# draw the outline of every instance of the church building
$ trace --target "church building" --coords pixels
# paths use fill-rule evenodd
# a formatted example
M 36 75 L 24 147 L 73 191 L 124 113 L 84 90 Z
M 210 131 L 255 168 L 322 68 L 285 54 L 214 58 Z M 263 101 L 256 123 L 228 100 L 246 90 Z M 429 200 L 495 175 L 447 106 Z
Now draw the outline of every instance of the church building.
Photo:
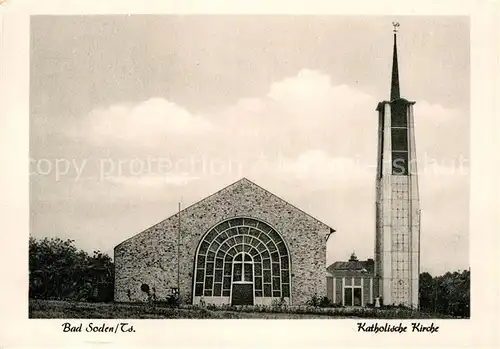
M 218 192 L 184 209 L 177 214 L 151 227 L 116 246 L 114 251 L 115 261 L 115 301 L 122 302 L 145 301 L 153 294 L 158 299 L 164 299 L 177 289 L 182 302 L 196 304 L 270 305 L 275 300 L 292 305 L 305 304 L 313 294 L 326 295 L 326 243 L 333 229 L 247 179 L 243 178 Z
M 378 130 L 377 171 L 375 180 L 376 210 L 374 259 L 359 261 L 353 252 L 349 260 L 336 262 L 326 268 L 326 244 L 329 237 L 335 230 L 249 180 L 244 178 L 136 235 L 115 247 L 115 301 L 122 302 L 146 301 L 152 297 L 163 300 L 175 291 L 183 303 L 198 304 L 271 305 L 273 301 L 285 302 L 290 305 L 303 305 L 314 295 L 327 296 L 331 302 L 345 306 L 365 306 L 370 304 L 401 305 L 417 308 L 419 299 L 420 247 L 420 214 L 417 175 L 413 107 L 414 103 L 400 96 L 396 29 L 394 37 L 390 99 L 377 104 Z

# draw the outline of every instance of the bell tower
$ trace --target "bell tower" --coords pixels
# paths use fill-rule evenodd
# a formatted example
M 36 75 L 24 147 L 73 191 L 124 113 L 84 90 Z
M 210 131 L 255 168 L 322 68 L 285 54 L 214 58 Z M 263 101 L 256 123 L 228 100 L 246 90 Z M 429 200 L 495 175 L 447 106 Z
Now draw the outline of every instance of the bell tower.
M 394 38 L 390 100 L 380 102 L 376 109 L 378 113 L 378 143 L 376 185 L 376 223 L 375 262 L 376 292 L 382 298 L 385 305 L 401 305 L 417 308 L 419 301 L 420 249 L 420 215 L 415 144 L 414 121 L 413 108 L 414 102 L 401 98 L 400 93 L 397 47 L 397 29 L 400 23 L 394 23 Z

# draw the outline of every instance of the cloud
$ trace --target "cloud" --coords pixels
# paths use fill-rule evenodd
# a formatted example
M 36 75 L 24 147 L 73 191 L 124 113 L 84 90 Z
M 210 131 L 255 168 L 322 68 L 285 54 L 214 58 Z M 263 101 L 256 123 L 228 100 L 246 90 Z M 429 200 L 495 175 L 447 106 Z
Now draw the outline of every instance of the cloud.
M 315 106 L 310 104 L 310 102 L 316 102 L 320 104 L 328 103 L 328 98 L 332 91 L 330 77 L 319 72 L 306 69 L 302 69 L 296 76 L 286 78 L 281 81 L 273 83 L 270 88 L 267 96 L 273 100 L 291 107 L 298 107 Z
M 432 104 L 426 101 L 418 101 L 414 106 L 414 113 L 416 116 L 416 120 L 420 120 L 425 119 L 425 122 L 431 122 L 435 124 L 444 123 L 452 121 L 459 117 L 460 117 L 460 110 L 452 108 L 446 108 L 439 104 Z
M 139 157 L 159 156 L 186 159 L 201 156 L 207 164 L 219 161 L 239 163 L 250 172 L 261 165 L 254 163 L 263 157 L 269 161 L 273 159 L 298 176 L 316 179 L 334 174 L 337 178 L 341 175 L 338 168 L 355 161 L 357 167 L 346 172 L 374 171 L 376 163 L 377 125 L 378 120 L 375 109 L 377 102 L 376 98 L 357 88 L 345 85 L 333 85 L 330 77 L 318 71 L 303 69 L 296 74 L 271 84 L 266 94 L 260 97 L 242 98 L 232 105 L 208 114 L 194 115 L 181 106 L 161 98 L 153 98 L 137 104 L 119 104 L 93 110 L 72 130 L 90 144 L 99 147 L 96 153 L 100 152 L 110 157 L 126 154 L 133 154 Z M 417 150 L 420 171 L 444 167 L 468 165 L 468 122 L 462 111 L 420 100 L 415 106 L 415 122 Z M 199 177 L 199 172 L 188 174 Z M 290 163 L 297 157 L 299 163 Z M 452 132 L 455 137 L 447 137 Z M 335 158 L 326 160 L 325 156 Z
M 242 98 L 232 105 L 208 114 L 194 115 L 181 106 L 161 98 L 153 98 L 137 104 L 119 104 L 94 110 L 88 114 L 78 126 L 80 136 L 91 146 L 97 146 L 105 150 L 106 156 L 118 158 L 112 151 L 135 155 L 139 159 L 154 156 L 166 158 L 175 163 L 191 164 L 182 168 L 184 177 L 202 178 L 225 175 L 236 173 L 240 176 L 265 174 L 269 177 L 309 181 L 312 186 L 329 185 L 336 181 L 345 182 L 353 178 L 373 180 L 377 156 L 377 131 L 376 98 L 357 88 L 344 85 L 333 85 L 330 77 L 318 71 L 303 69 L 296 74 L 271 84 L 267 93 L 260 97 Z M 418 167 L 421 174 L 430 177 L 443 174 L 453 175 L 452 170 L 461 175 L 468 170 L 468 157 L 467 118 L 462 111 L 422 101 L 415 104 L 415 120 Z M 135 180 L 124 183 L 141 185 L 147 179 Z M 168 171 L 177 176 L 180 171 Z
M 273 83 L 270 87 L 267 97 L 281 105 L 288 107 L 290 111 L 302 112 L 303 111 L 328 111 L 328 108 L 333 108 L 338 113 L 329 117 L 338 118 L 343 111 L 350 110 L 357 105 L 374 102 L 373 97 L 355 88 L 350 87 L 346 85 L 332 85 L 331 78 L 327 75 L 317 71 L 305 69 L 298 72 L 296 76 L 286 78 L 281 81 Z M 319 116 L 317 114 L 312 116 Z
M 287 157 L 280 155 L 272 159 L 263 159 L 255 163 L 253 169 L 254 176 L 272 176 L 277 179 L 282 178 L 286 178 L 289 180 L 308 181 L 310 187 L 316 187 L 323 188 L 330 187 L 336 183 L 345 183 L 345 181 L 366 180 L 371 180 L 375 178 L 375 173 L 374 169 L 361 162 L 360 159 L 345 157 L 333 157 L 323 150 L 319 149 L 311 149 L 303 152 L 294 157 Z
M 94 143 L 101 145 L 113 144 L 117 142 L 123 146 L 128 147 L 155 146 L 172 135 L 199 135 L 206 132 L 210 132 L 213 128 L 211 122 L 201 116 L 190 114 L 185 108 L 161 98 L 153 98 L 137 104 L 119 104 L 92 110 L 79 126 L 79 135 Z
M 358 89 L 344 85 L 332 85 L 330 77 L 320 72 L 305 69 L 292 76 L 271 84 L 267 93 L 260 98 L 242 99 L 233 105 L 220 111 L 217 126 L 226 139 L 235 141 L 229 145 L 233 152 L 240 152 L 244 155 L 250 152 L 257 153 L 261 152 L 270 157 L 280 154 L 287 156 L 297 156 L 306 149 L 319 148 L 338 157 L 349 157 L 353 156 L 368 157 L 372 151 L 370 143 L 376 141 L 376 117 L 375 112 L 376 102 L 375 98 Z M 346 134 L 354 134 L 354 139 L 346 139 Z M 363 142 L 356 142 L 355 139 L 363 139 Z
M 183 186 L 195 180 L 200 178 L 195 176 L 179 175 L 166 175 L 162 176 L 158 175 L 151 175 L 149 176 L 116 176 L 106 177 L 105 180 L 121 185 L 129 186 L 152 187 L 164 187 L 167 185 L 179 186 Z
M 432 104 L 426 101 L 417 101 L 414 107 L 414 117 L 417 148 L 417 155 L 419 159 L 424 158 L 428 160 L 431 158 L 442 165 L 449 166 L 451 161 L 455 161 L 464 160 L 469 158 L 469 119 L 465 111 L 453 108 L 448 108 L 438 104 Z
M 374 115 L 375 99 L 362 91 L 345 85 L 332 86 L 330 77 L 320 72 L 304 69 L 296 74 L 271 84 L 267 93 L 261 97 L 242 98 L 232 105 L 210 113 L 194 114 L 176 103 L 159 98 L 154 98 L 135 104 L 118 104 L 93 110 L 78 123 L 69 125 L 68 135 L 98 149 L 96 151 L 112 156 L 117 154 L 154 155 L 161 153 L 174 157 L 183 157 L 197 152 L 206 157 L 217 157 L 238 159 L 251 157 L 263 152 L 270 157 L 279 155 L 296 156 L 305 149 L 318 148 L 338 157 L 369 156 L 371 151 L 369 143 L 376 142 L 376 119 Z M 357 140 L 363 138 L 363 142 L 346 141 L 344 134 L 355 131 Z

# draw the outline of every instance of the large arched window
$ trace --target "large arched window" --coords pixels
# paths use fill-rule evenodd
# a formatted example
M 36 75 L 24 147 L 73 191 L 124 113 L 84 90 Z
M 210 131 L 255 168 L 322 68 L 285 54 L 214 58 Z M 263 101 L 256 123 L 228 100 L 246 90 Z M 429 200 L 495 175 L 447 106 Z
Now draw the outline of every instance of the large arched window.
M 251 304 L 266 304 L 265 299 L 276 298 L 290 298 L 290 256 L 286 245 L 279 233 L 267 224 L 261 221 L 250 218 L 233 218 L 217 225 L 208 231 L 199 244 L 195 262 L 194 279 L 194 301 L 202 297 L 210 299 L 216 303 Z

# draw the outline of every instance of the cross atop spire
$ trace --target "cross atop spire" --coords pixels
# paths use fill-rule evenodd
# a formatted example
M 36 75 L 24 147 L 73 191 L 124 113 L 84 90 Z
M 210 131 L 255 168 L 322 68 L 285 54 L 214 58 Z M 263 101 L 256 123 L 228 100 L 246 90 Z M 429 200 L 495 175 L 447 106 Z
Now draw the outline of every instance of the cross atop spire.
M 395 33 L 399 30 L 397 29 L 400 25 L 399 22 L 392 22 L 393 28 L 394 26 L 393 32 Z
M 393 57 L 392 68 L 392 76 L 391 85 L 390 100 L 392 100 L 400 98 L 399 75 L 398 69 L 397 48 L 397 40 L 396 42 L 397 36 L 397 29 L 400 25 L 399 22 L 392 22 L 393 26 L 394 38 Z

